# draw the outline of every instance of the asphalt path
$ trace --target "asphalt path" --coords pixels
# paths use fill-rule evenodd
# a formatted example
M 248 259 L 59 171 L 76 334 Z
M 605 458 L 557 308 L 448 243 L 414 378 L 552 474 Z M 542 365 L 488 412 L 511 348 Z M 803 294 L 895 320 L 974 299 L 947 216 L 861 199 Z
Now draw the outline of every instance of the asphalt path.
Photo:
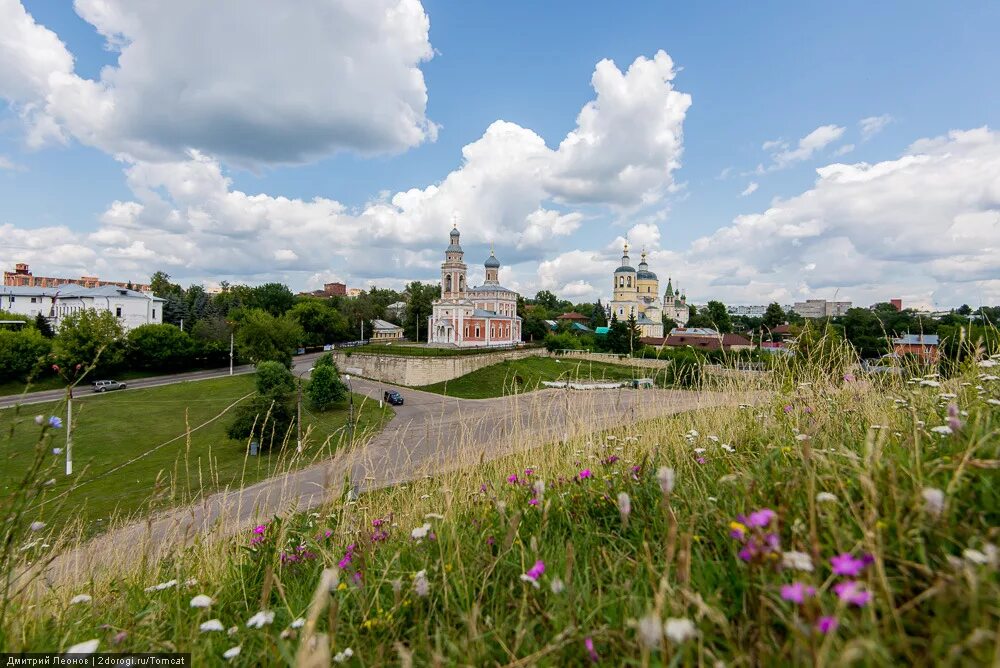
M 404 406 L 393 407 L 395 415 L 381 432 L 327 459 L 241 489 L 229 489 L 211 495 L 194 505 L 167 511 L 121 526 L 58 556 L 46 569 L 42 580 L 48 584 L 85 579 L 121 566 L 122 554 L 128 554 L 130 563 L 149 564 L 196 540 L 219 540 L 276 515 L 310 509 L 346 493 L 359 493 L 493 460 L 514 452 L 584 434 L 670 414 L 733 403 L 747 399 L 714 393 L 656 389 L 584 390 L 548 389 L 526 394 L 490 399 L 459 399 L 354 377 L 348 381 L 353 392 L 377 402 L 386 389 L 397 389 L 404 397 Z M 312 359 L 297 358 L 294 374 L 307 378 Z M 307 436 L 304 456 L 309 457 Z

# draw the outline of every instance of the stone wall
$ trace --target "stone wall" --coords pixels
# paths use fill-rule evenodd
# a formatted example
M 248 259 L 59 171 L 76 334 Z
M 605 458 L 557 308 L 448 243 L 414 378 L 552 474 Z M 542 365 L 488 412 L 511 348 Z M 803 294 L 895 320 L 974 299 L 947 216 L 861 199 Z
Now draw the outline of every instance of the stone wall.
M 349 355 L 338 350 L 332 353 L 335 362 L 342 373 L 352 373 L 363 377 L 394 384 L 414 387 L 451 380 L 470 373 L 481 368 L 509 360 L 548 355 L 544 348 L 525 349 L 469 355 L 426 357 L 384 354 L 356 353 Z
M 564 359 L 579 359 L 618 365 L 661 370 L 670 366 L 671 361 L 665 359 L 661 360 L 646 358 L 630 358 L 627 356 L 610 353 L 601 353 L 581 351 L 561 351 L 560 357 Z

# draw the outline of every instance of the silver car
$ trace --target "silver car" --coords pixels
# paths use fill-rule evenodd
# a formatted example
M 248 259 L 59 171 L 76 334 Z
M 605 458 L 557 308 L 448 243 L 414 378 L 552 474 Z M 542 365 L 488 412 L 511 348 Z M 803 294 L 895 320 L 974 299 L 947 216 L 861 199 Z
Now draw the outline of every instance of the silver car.
M 122 390 L 126 389 L 126 383 L 112 380 L 99 380 L 92 383 L 94 393 L 95 392 L 104 392 L 114 390 Z

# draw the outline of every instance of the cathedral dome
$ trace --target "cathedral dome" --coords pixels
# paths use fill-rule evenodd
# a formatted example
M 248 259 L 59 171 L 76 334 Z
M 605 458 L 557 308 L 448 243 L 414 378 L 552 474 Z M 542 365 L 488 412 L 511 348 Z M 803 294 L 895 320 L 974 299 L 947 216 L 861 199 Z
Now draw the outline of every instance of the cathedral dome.
M 638 280 L 658 280 L 656 274 L 648 270 L 648 265 L 646 261 L 646 253 L 644 250 L 641 257 L 641 261 L 638 266 L 637 277 Z
M 623 265 L 615 270 L 615 274 L 635 273 L 635 269 L 628 265 Z
M 490 257 L 485 261 L 484 266 L 487 268 L 500 268 L 501 264 L 492 251 L 491 252 Z

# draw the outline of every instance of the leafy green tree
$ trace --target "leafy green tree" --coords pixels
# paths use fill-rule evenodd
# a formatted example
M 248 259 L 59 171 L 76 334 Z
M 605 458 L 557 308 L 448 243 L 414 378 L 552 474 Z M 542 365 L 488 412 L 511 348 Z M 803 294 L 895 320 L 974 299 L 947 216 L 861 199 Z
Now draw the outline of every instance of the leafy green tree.
M 92 367 L 106 371 L 118 367 L 125 358 L 125 338 L 121 323 L 111 312 L 86 309 L 77 313 L 71 314 L 62 319 L 58 334 L 54 340 L 53 355 L 58 365 L 64 368 L 75 368 L 78 364 L 83 368 Z
M 407 284 L 404 293 L 407 305 L 403 320 L 404 335 L 411 340 L 427 340 L 427 321 L 432 311 L 432 302 L 440 296 L 440 286 L 435 284 L 427 284 L 417 281 Z M 418 329 L 421 338 L 417 339 Z
M 568 332 L 561 333 L 550 333 L 545 338 L 545 347 L 550 352 L 554 352 L 560 350 L 578 350 L 583 349 L 580 339 L 576 336 Z
M 772 329 L 784 323 L 786 319 L 786 314 L 778 302 L 771 302 L 768 306 L 763 317 L 762 325 L 768 329 Z
M 559 309 L 559 300 L 557 296 L 548 290 L 541 290 L 536 295 L 534 299 L 535 303 L 550 312 L 555 311 Z
M 26 381 L 36 371 L 46 367 L 45 360 L 51 350 L 52 342 L 36 329 L 32 327 L 24 327 L 18 331 L 0 328 L 0 380 L 11 380 Z
M 279 361 L 287 367 L 291 366 L 293 352 L 303 339 L 302 329 L 294 319 L 287 317 L 276 317 L 261 309 L 252 309 L 241 312 L 236 331 L 236 342 L 241 358 L 256 364 L 266 361 Z
M 729 333 L 733 331 L 731 318 L 724 304 L 720 301 L 712 300 L 706 306 L 706 316 L 714 329 L 721 333 Z
M 268 283 L 250 289 L 244 302 L 246 307 L 254 309 L 261 309 L 276 317 L 284 315 L 295 304 L 295 296 L 287 286 L 279 283 Z
M 538 316 L 531 312 L 522 322 L 522 339 L 528 341 L 543 341 L 550 331 L 549 326 Z
M 154 295 L 162 298 L 166 298 L 170 295 L 183 295 L 183 288 L 178 284 L 170 282 L 170 275 L 162 271 L 157 271 L 152 276 L 150 282 L 151 289 Z
M 348 332 L 348 324 L 344 316 L 335 309 L 329 306 L 324 300 L 313 298 L 307 298 L 299 301 L 288 312 L 288 317 L 296 321 L 302 329 L 304 334 L 304 344 L 310 346 L 317 346 L 346 339 Z
M 127 336 L 127 359 L 130 367 L 138 369 L 159 370 L 177 370 L 191 365 L 195 350 L 194 342 L 188 334 L 169 324 L 150 324 L 138 327 L 130 331 Z
M 314 367 L 310 381 L 306 389 L 306 393 L 312 406 L 318 410 L 325 410 L 334 404 L 343 401 L 347 396 L 347 388 L 341 380 L 335 365 L 323 365 Z
M 972 311 L 971 307 L 967 304 L 962 304 L 956 311 L 957 314 L 963 316 L 967 316 L 971 315 L 973 311 Z
M 296 390 L 294 377 L 287 367 L 276 361 L 265 361 L 258 364 L 255 376 L 256 387 L 258 394 L 272 398 L 282 399 L 286 398 Z
M 55 333 L 46 317 L 40 312 L 35 316 L 34 326 L 43 336 L 49 339 L 54 338 Z

